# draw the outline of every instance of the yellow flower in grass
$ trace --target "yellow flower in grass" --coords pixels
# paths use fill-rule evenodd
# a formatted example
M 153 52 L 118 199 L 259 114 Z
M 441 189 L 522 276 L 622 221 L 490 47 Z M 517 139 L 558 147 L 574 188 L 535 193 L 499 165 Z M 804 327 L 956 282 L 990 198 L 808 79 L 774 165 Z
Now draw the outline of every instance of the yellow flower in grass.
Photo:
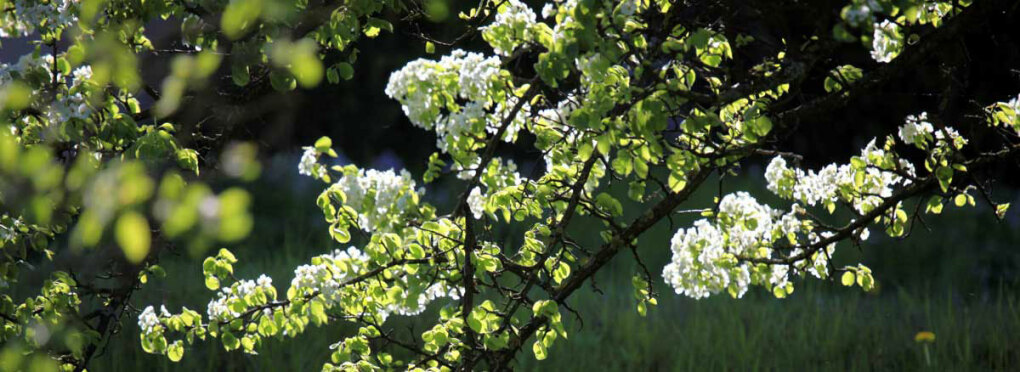
M 915 342 L 920 343 L 933 343 L 936 337 L 934 333 L 929 331 L 921 331 L 916 334 L 914 338 Z

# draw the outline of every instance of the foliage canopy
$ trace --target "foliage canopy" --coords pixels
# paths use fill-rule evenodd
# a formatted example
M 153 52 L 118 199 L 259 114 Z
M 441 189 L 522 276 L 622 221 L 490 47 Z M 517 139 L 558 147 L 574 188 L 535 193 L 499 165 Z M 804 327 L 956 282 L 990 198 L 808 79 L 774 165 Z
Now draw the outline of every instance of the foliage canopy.
M 385 94 L 398 102 L 412 125 L 434 133 L 437 140 L 424 175 L 333 165 L 334 145 L 326 136 L 305 148 L 296 173 L 323 182 L 317 203 L 335 243 L 352 246 L 325 253 L 296 268 L 289 285 L 277 288 L 270 277 L 238 278 L 233 267 L 243 264 L 224 246 L 238 242 L 252 231 L 251 196 L 244 186 L 259 175 L 258 148 L 191 118 L 194 105 L 214 123 L 269 90 L 284 92 L 352 79 L 357 72 L 358 43 L 449 12 L 449 5 L 439 0 L 196 0 L 0 0 L 0 38 L 28 38 L 36 49 L 0 69 L 0 286 L 9 289 L 23 274 L 63 253 L 104 252 L 99 266 L 58 264 L 35 296 L 16 298 L 0 292 L 2 369 L 84 370 L 98 349 L 127 318 L 137 317 L 143 349 L 179 362 L 195 342 L 219 342 L 225 349 L 255 354 L 267 338 L 288 338 L 330 322 L 349 322 L 359 329 L 338 339 L 322 370 L 410 369 L 414 370 L 507 369 L 522 348 L 543 360 L 551 347 L 570 338 L 562 318 L 572 311 L 568 298 L 614 257 L 627 250 L 642 268 L 632 279 L 636 311 L 643 314 L 656 304 L 658 276 L 640 262 L 640 249 L 670 249 L 673 256 L 660 275 L 674 292 L 698 299 L 722 293 L 738 298 L 756 286 L 780 298 L 793 295 L 796 281 L 813 277 L 871 290 L 873 272 L 863 264 L 837 267 L 829 261 L 840 245 L 861 244 L 875 229 L 893 237 L 905 236 L 927 214 L 939 214 L 946 204 L 964 208 L 982 197 L 1001 219 L 1009 205 L 994 202 L 974 172 L 1015 158 L 1020 146 L 1020 97 L 1002 97 L 969 111 L 956 107 L 959 83 L 946 73 L 941 105 L 914 111 L 846 160 L 812 170 L 798 154 L 779 150 L 780 143 L 934 55 L 963 32 L 990 19 L 1009 19 L 1017 10 L 1009 1 L 850 0 L 817 12 L 828 14 L 797 39 L 780 31 L 751 31 L 730 11 L 743 6 L 729 2 L 650 0 L 553 0 L 537 5 L 515 0 L 483 0 L 460 15 L 465 32 L 451 42 L 412 32 L 429 54 L 445 51 L 443 56 L 412 61 L 390 75 Z M 132 293 L 163 273 L 159 257 L 180 248 L 200 257 L 210 301 L 204 311 L 132 302 Z M 782 205 L 768 205 L 745 191 L 718 196 L 714 204 L 678 209 L 712 174 L 727 175 L 764 156 L 768 162 L 763 181 Z M 701 214 L 693 226 L 676 230 L 671 242 L 638 241 L 644 231 L 680 212 Z M 451 210 L 440 210 L 421 185 L 441 178 L 459 179 L 463 189 Z M 398 332 L 386 327 L 388 317 L 418 315 L 434 301 L 442 309 L 422 332 Z M 153 46 L 146 27 L 167 20 L 179 29 L 179 42 L 169 49 Z M 570 224 L 583 219 L 601 222 L 601 246 L 579 245 Z M 526 175 L 500 147 L 524 148 L 537 152 L 540 165 Z M 160 59 L 170 63 L 158 86 L 149 85 L 141 72 Z M 869 59 L 846 61 L 827 58 L 837 48 L 853 48 Z M 463 51 L 462 44 L 479 37 L 487 47 L 481 51 Z M 518 236 L 507 240 L 495 232 L 518 226 Z M 634 211 L 617 199 L 625 196 L 644 204 Z M 924 198 L 915 211 L 906 207 L 910 198 Z M 770 9 L 800 6 L 777 1 Z

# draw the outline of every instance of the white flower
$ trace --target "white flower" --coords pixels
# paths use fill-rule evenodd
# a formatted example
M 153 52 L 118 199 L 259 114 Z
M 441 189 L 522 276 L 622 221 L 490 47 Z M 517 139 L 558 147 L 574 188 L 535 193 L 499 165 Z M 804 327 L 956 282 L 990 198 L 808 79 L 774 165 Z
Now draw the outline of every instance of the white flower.
M 939 145 L 943 145 L 947 143 L 946 136 L 948 136 L 952 143 L 953 147 L 960 148 L 968 143 L 967 139 L 963 138 L 954 128 L 947 126 L 943 128 L 935 131 L 935 135 L 936 141 Z
M 784 158 L 780 156 L 775 156 L 766 167 L 765 176 L 767 183 L 767 188 L 778 195 L 789 195 L 792 191 L 792 186 L 795 180 L 788 177 L 789 169 Z
M 467 138 L 472 139 L 484 134 L 482 130 L 493 132 L 498 128 L 511 105 L 503 104 L 496 107 L 498 103 L 507 101 L 503 96 L 505 87 L 499 83 L 501 71 L 501 62 L 497 56 L 485 57 L 478 53 L 469 53 L 462 50 L 456 50 L 437 61 L 421 59 L 409 63 L 391 75 L 385 91 L 388 96 L 399 101 L 405 114 L 415 126 L 437 132 L 437 146 L 444 152 L 460 152 L 458 146 Z M 464 103 L 457 103 L 443 97 L 451 94 Z M 525 106 L 517 116 L 525 115 L 528 110 Z M 523 119 L 514 118 L 522 122 L 514 126 L 523 126 Z M 516 129 L 510 129 L 507 134 L 516 133 Z
M 90 65 L 85 65 L 75 69 L 72 73 L 74 85 L 79 85 L 83 82 L 90 79 L 92 75 L 92 69 Z
M 917 116 L 911 115 L 907 116 L 905 124 L 899 128 L 898 136 L 906 144 L 911 145 L 915 145 L 923 148 L 923 145 L 934 130 L 933 125 L 927 121 L 927 112 L 923 112 Z
M 77 6 L 78 0 L 53 0 L 49 1 L 27 0 L 13 0 L 5 3 L 5 9 L 0 14 L 0 37 L 6 37 L 10 35 L 25 37 L 36 31 L 52 31 L 65 28 L 77 22 Z
M 728 285 L 730 277 L 726 271 L 717 264 L 723 255 L 722 242 L 722 234 L 705 219 L 695 222 L 694 227 L 686 230 L 682 229 L 678 230 L 671 240 L 671 249 L 673 253 L 672 261 L 664 267 L 663 276 L 667 283 L 675 288 L 676 292 L 697 299 L 704 298 L 720 291 Z
M 312 176 L 318 178 L 321 174 L 321 172 L 316 172 L 315 167 L 317 160 L 317 151 L 312 147 L 305 147 L 301 158 L 298 165 L 298 170 L 299 174 L 303 175 Z
M 476 186 L 476 187 L 472 189 L 467 199 L 467 203 L 475 219 L 480 219 L 484 212 L 484 205 L 485 199 L 481 192 L 480 188 Z
M 1010 101 L 1006 102 L 1006 105 L 1012 109 L 1014 113 L 1020 114 L 1020 95 L 1018 95 L 1018 96 L 1011 99 Z
M 866 227 L 864 227 L 859 230 L 858 234 L 858 238 L 863 241 L 868 239 L 870 236 L 870 230 Z
M 508 56 L 520 45 L 533 39 L 531 28 L 536 24 L 536 15 L 527 5 L 518 0 L 508 0 L 500 6 L 493 22 L 487 26 L 480 28 L 484 39 L 491 45 L 497 55 Z
M 731 225 L 726 232 L 729 237 L 729 252 L 734 254 L 747 255 L 762 242 L 770 240 L 773 227 L 772 222 L 774 211 L 769 207 L 759 203 L 746 192 L 739 192 L 722 197 L 719 206 L 719 213 L 742 222 Z
M 542 18 L 549 18 L 556 14 L 557 10 L 553 3 L 546 3 L 541 10 Z
M 148 334 L 153 332 L 160 323 L 159 319 L 155 312 L 153 306 L 147 306 L 138 317 L 138 324 L 143 333 L 144 334 Z
M 887 63 L 893 59 L 899 54 L 903 47 L 903 42 L 898 25 L 885 19 L 882 23 L 874 25 L 874 30 L 871 57 L 878 62 Z
M 800 200 L 809 205 L 816 205 L 819 203 L 834 201 L 837 196 L 838 187 L 842 179 L 846 178 L 845 174 L 849 171 L 849 167 L 831 164 L 816 172 L 812 170 L 805 173 L 799 170 L 797 172 L 797 182 L 793 188 L 793 195 L 795 199 Z
M 356 173 L 346 174 L 329 188 L 338 189 L 343 192 L 347 199 L 345 203 L 358 212 L 358 223 L 360 228 L 368 232 L 389 230 L 395 226 L 407 208 L 411 207 L 417 198 L 414 181 L 406 170 L 402 170 L 399 175 L 392 170 L 382 171 L 361 169 Z
M 720 201 L 718 217 L 713 221 L 703 219 L 695 222 L 694 227 L 677 231 L 671 242 L 672 260 L 664 269 L 663 274 L 666 281 L 679 293 L 695 298 L 703 298 L 726 289 L 733 297 L 741 297 L 752 282 L 751 277 L 767 277 L 771 285 L 786 286 L 788 279 L 788 268 L 777 265 L 765 268 L 738 261 L 737 257 L 754 257 L 763 258 L 772 256 L 775 237 L 793 237 L 806 232 L 808 228 L 801 223 L 792 212 L 784 214 L 758 202 L 745 191 L 727 195 Z
M 265 288 L 271 288 L 272 286 L 272 278 L 269 277 L 263 274 L 262 274 L 257 280 L 256 282 L 258 286 Z

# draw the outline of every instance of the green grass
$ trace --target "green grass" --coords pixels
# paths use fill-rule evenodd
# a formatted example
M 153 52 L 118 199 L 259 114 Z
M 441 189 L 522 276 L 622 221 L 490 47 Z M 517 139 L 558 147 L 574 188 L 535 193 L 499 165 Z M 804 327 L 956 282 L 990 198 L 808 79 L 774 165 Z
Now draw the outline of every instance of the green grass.
M 1020 343 L 1020 304 L 1015 294 L 1004 294 L 995 301 L 967 303 L 955 300 L 953 290 L 946 290 L 943 295 L 912 295 L 902 290 L 875 296 L 847 291 L 837 294 L 827 288 L 812 284 L 787 300 L 778 300 L 760 292 L 739 301 L 723 297 L 697 301 L 664 294 L 659 307 L 643 318 L 637 315 L 630 300 L 624 297 L 586 292 L 575 298 L 573 304 L 583 313 L 584 325 L 568 342 L 558 342 L 547 361 L 538 362 L 527 356 L 519 359 L 522 370 L 833 370 L 915 370 L 926 366 L 920 345 L 912 341 L 916 332 L 926 330 L 936 332 L 937 338 L 931 350 L 932 366 L 940 370 L 1004 370 L 1014 368 L 1020 360 L 1017 348 Z M 624 292 L 627 288 L 607 288 L 606 293 Z
M 781 301 L 754 287 L 744 299 L 734 300 L 723 294 L 700 302 L 676 295 L 661 281 L 660 270 L 669 257 L 668 242 L 674 228 L 690 224 L 691 216 L 676 216 L 673 228 L 662 222 L 640 239 L 639 251 L 652 272 L 660 302 L 643 318 L 636 313 L 629 278 L 640 270 L 626 251 L 595 277 L 600 294 L 587 285 L 568 301 L 581 320 L 564 311 L 570 332 L 568 340 L 558 339 L 545 362 L 535 361 L 528 345 L 516 360 L 520 370 L 918 370 L 1011 370 L 1020 364 L 1020 258 L 1017 222 L 996 223 L 988 210 L 948 208 L 947 216 L 927 220 L 931 231 L 918 227 L 907 240 L 884 239 L 876 228 L 862 251 L 842 244 L 836 263 L 862 262 L 874 269 L 880 289 L 871 294 L 814 279 L 800 280 L 793 296 Z M 354 332 L 348 324 L 311 329 L 297 338 L 269 342 L 254 356 L 224 352 L 217 342 L 206 342 L 187 350 L 183 362 L 170 364 L 164 357 L 144 354 L 139 345 L 135 317 L 131 317 L 89 369 L 96 371 L 156 370 L 161 371 L 317 371 L 329 356 L 328 346 Z M 276 190 L 255 191 L 258 220 L 254 236 L 234 250 L 240 261 L 236 266 L 238 277 L 255 277 L 260 273 L 271 274 L 278 289 L 289 285 L 293 269 L 315 255 L 339 247 L 328 240 L 313 201 L 315 197 L 300 193 L 296 196 Z M 184 305 L 203 313 L 211 294 L 202 283 L 199 259 L 168 256 L 163 263 L 169 275 L 148 285 L 133 302 L 137 306 L 167 304 L 173 311 Z M 912 339 L 918 331 L 932 331 L 938 336 L 930 351 L 930 366 L 924 359 L 923 348 Z M 397 318 L 391 327 L 403 331 L 415 325 L 416 318 Z M 711 201 L 710 190 L 696 195 L 690 208 L 700 207 Z M 438 304 L 433 304 L 415 330 L 430 322 Z M 726 189 L 749 188 L 746 181 L 736 180 Z M 597 236 L 584 243 L 594 247 Z M 580 231 L 598 226 L 580 226 Z

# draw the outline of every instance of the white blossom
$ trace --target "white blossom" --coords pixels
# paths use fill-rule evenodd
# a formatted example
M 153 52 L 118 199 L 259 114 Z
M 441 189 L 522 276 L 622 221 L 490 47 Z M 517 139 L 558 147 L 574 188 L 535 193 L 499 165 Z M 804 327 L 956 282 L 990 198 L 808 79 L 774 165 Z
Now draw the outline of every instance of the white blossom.
M 36 31 L 45 31 L 61 29 L 65 28 L 76 23 L 78 19 L 77 14 L 78 0 L 52 0 L 48 1 L 28 0 L 13 0 L 5 4 L 5 9 L 0 12 L 0 37 L 18 36 L 25 37 Z
M 272 287 L 272 278 L 269 277 L 263 274 L 257 279 L 256 284 L 261 287 Z
M 147 334 L 152 333 L 157 330 L 157 327 L 161 325 L 158 317 L 153 307 L 154 306 L 147 306 L 138 317 L 138 325 L 141 330 L 143 334 Z
M 727 195 L 720 201 L 718 217 L 713 221 L 705 219 L 696 221 L 692 228 L 678 230 L 671 240 L 672 261 L 663 270 L 664 279 L 679 293 L 698 299 L 726 290 L 734 297 L 741 297 L 753 283 L 752 271 L 765 276 L 770 286 L 787 286 L 789 269 L 783 265 L 773 265 L 761 268 L 738 261 L 738 257 L 767 257 L 772 256 L 775 236 L 794 236 L 805 233 L 805 228 L 792 212 L 784 214 L 758 202 L 745 191 Z
M 961 136 L 954 128 L 946 126 L 939 130 L 936 130 L 935 133 L 936 142 L 940 145 L 949 144 L 946 140 L 946 135 L 950 140 L 951 144 L 956 148 L 960 148 L 968 143 L 967 139 Z
M 358 212 L 358 224 L 364 231 L 371 232 L 391 229 L 405 210 L 411 206 L 416 198 L 415 183 L 410 174 L 404 169 L 399 174 L 391 170 L 383 171 L 358 169 L 356 173 L 346 174 L 330 187 L 343 192 L 346 197 L 346 205 L 350 206 Z
M 404 112 L 413 124 L 424 129 L 436 131 L 437 137 L 437 147 L 445 152 L 457 152 L 464 140 L 473 140 L 486 131 L 494 134 L 517 101 L 505 97 L 504 86 L 497 82 L 501 71 L 499 58 L 495 56 L 485 57 L 480 54 L 456 50 L 437 61 L 421 59 L 409 63 L 391 75 L 385 91 L 388 96 L 399 101 Z M 512 138 L 523 124 L 523 119 L 517 117 L 515 127 L 507 130 L 508 138 Z M 457 99 L 465 101 L 462 105 L 441 97 L 452 92 Z M 525 115 L 529 110 L 525 105 L 520 111 L 512 113 L 519 116 Z
M 484 207 L 485 197 L 483 196 L 480 188 L 476 186 L 471 191 L 467 199 L 467 203 L 475 219 L 480 219 L 484 212 Z
M 729 284 L 729 273 L 718 264 L 724 254 L 721 244 L 723 235 L 706 220 L 698 220 L 691 229 L 679 229 L 670 242 L 673 255 L 671 262 L 664 267 L 663 276 L 667 283 L 675 288 L 676 292 L 697 299 L 707 297 L 711 294 L 719 292 Z
M 888 63 L 898 55 L 903 47 L 903 43 L 902 36 L 898 25 L 888 20 L 885 20 L 881 23 L 874 24 L 874 30 L 871 57 L 878 62 Z
M 248 302 L 247 297 L 255 294 L 259 291 L 266 294 L 275 293 L 275 289 L 272 286 L 272 279 L 262 274 L 257 281 L 249 280 L 239 280 L 228 287 L 224 287 L 217 293 L 217 297 L 208 303 L 207 310 L 207 314 L 210 320 L 221 321 L 221 322 L 230 321 L 242 314 L 231 309 L 230 304 L 239 301 L 245 301 L 246 306 L 253 306 Z
M 898 133 L 899 137 L 905 144 L 912 145 L 916 145 L 920 147 L 925 143 L 934 130 L 933 125 L 927 121 L 927 112 L 923 112 L 917 116 L 911 115 L 907 116 L 905 124 L 900 127 Z
M 318 178 L 321 172 L 317 172 L 315 167 L 317 160 L 317 151 L 312 147 L 305 147 L 298 165 L 298 171 L 300 175 L 312 176 Z
M 291 283 L 291 291 L 301 294 L 317 294 L 327 308 L 339 306 L 345 295 L 357 293 L 345 291 L 358 291 L 357 287 L 349 284 L 350 278 L 356 277 L 368 268 L 370 257 L 354 246 L 344 250 L 337 250 L 332 253 L 317 257 L 317 264 L 308 264 L 299 266 Z M 381 323 L 391 314 L 406 315 L 415 315 L 421 313 L 429 303 L 439 298 L 447 297 L 458 299 L 463 290 L 449 286 L 444 282 L 437 282 L 429 287 L 414 291 L 403 291 L 403 298 L 397 298 L 395 303 L 381 309 L 375 309 L 369 314 L 378 318 Z M 398 283 L 407 288 L 411 285 L 405 281 Z
M 493 48 L 495 53 L 502 56 L 508 56 L 518 47 L 522 44 L 533 39 L 531 28 L 535 25 L 537 17 L 532 9 L 519 0 L 507 0 L 500 6 L 493 22 L 486 26 L 480 28 L 483 36 Z
M 552 3 L 547 2 L 543 7 L 541 11 L 542 16 L 543 20 L 551 17 L 556 14 L 557 10 L 556 6 Z
M 792 193 L 792 186 L 796 180 L 789 176 L 795 174 L 787 166 L 786 160 L 780 156 L 775 156 L 766 167 L 765 176 L 767 183 L 767 188 L 778 195 L 787 195 Z

